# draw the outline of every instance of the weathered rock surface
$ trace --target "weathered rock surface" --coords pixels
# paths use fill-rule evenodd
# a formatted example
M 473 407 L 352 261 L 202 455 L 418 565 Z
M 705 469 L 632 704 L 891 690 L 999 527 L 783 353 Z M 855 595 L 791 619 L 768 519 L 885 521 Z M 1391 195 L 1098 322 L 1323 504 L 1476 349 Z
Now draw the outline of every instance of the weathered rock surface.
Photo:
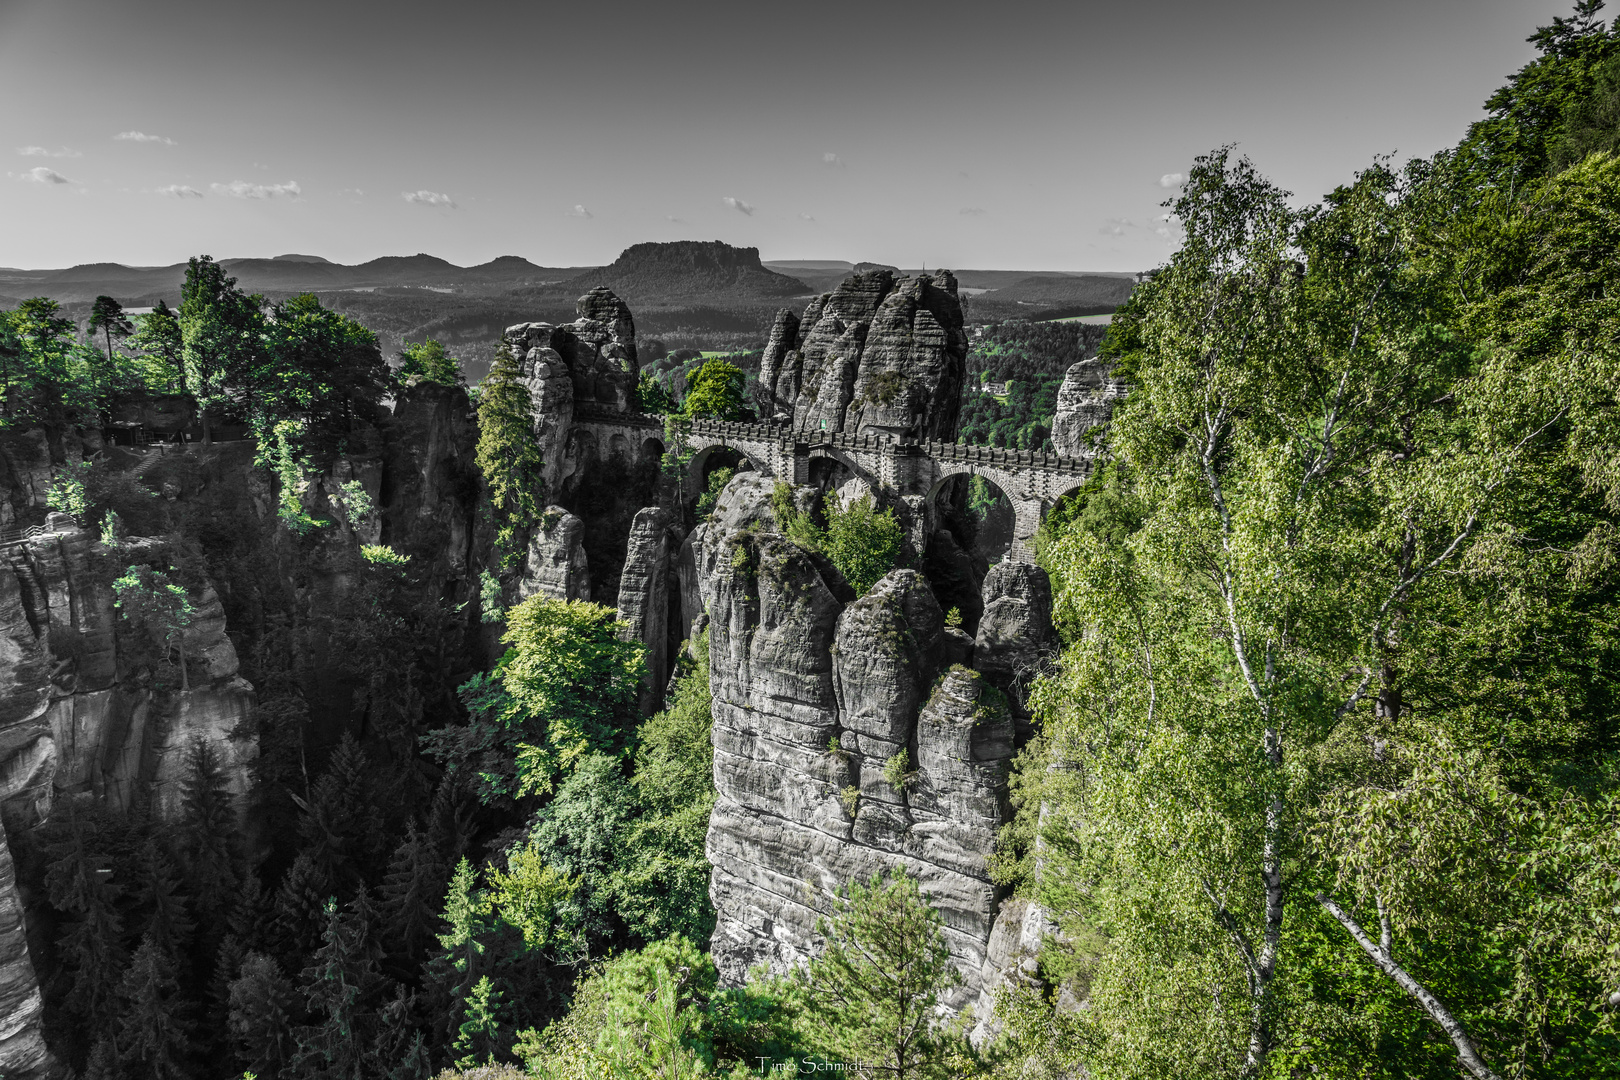
M 949 1004 L 957 1009 L 976 999 L 998 897 L 986 865 L 996 829 L 1005 818 L 1005 765 L 1012 752 L 1012 722 L 1000 699 L 975 673 L 958 668 L 937 679 L 945 642 L 942 611 L 921 575 L 898 569 L 853 603 L 834 571 L 775 531 L 769 479 L 743 474 L 729 483 L 709 524 L 692 538 L 696 571 L 709 620 L 715 778 L 719 798 L 710 823 L 711 895 L 719 916 L 711 948 L 725 979 L 736 983 L 761 960 L 780 970 L 803 961 L 821 946 L 814 926 L 843 884 L 904 867 L 943 916 L 948 944 L 965 981 Z M 884 765 L 904 751 L 909 770 L 897 789 L 884 779 Z
M 924 439 L 954 439 L 967 346 L 955 278 L 946 270 L 927 277 L 897 279 L 891 270 L 878 269 L 850 276 L 831 293 L 813 300 L 798 320 L 786 309 L 777 315 L 761 365 L 760 394 L 764 415 L 787 414 L 799 428 Z
M 997 991 L 1022 985 L 1036 985 L 1040 979 L 1038 959 L 1043 940 L 1057 932 L 1042 906 L 1026 898 L 1018 897 L 1005 900 L 996 919 L 988 945 L 981 973 L 981 993 L 975 1008 L 976 1024 L 970 1036 L 976 1045 L 993 1038 L 1000 1032 L 993 1013 Z
M 1057 644 L 1051 616 L 1052 600 L 1050 580 L 1045 571 L 1036 565 L 1006 561 L 991 567 L 983 586 L 984 609 L 978 624 L 974 650 L 975 666 L 996 686 L 1011 696 L 1020 708 L 1025 701 L 1029 685 Z
M 585 524 L 580 518 L 557 506 L 547 506 L 531 537 L 523 571 L 516 583 L 516 599 L 520 601 L 536 594 L 562 600 L 589 600 L 591 596 L 587 557 L 583 545 Z
M 504 340 L 515 349 L 526 367 L 531 393 L 560 374 L 551 367 L 559 361 L 573 386 L 572 403 L 623 412 L 632 408 L 637 381 L 637 351 L 633 319 L 626 304 L 606 287 L 597 287 L 578 299 L 575 310 L 579 317 L 573 323 L 558 325 L 540 322 L 519 323 L 506 329 Z M 559 394 L 535 403 L 536 419 L 549 412 L 550 400 L 562 401 Z M 552 435 L 543 435 L 542 448 Z M 566 433 L 566 419 L 559 426 Z M 543 373 L 538 370 L 543 364 L 548 370 Z
M 230 735 L 253 707 L 253 688 L 238 676 L 238 655 L 224 631 L 224 611 L 211 584 L 193 592 L 195 615 L 183 638 L 188 689 L 183 689 L 178 670 L 150 667 L 156 646 L 147 633 L 121 620 L 113 606 L 112 577 L 127 564 L 168 568 L 164 542 L 135 539 L 112 551 L 60 515 L 48 522 L 58 530 L 0 551 L 0 679 L 0 812 L 12 825 L 26 828 L 47 816 L 56 798 L 85 792 L 118 809 L 129 810 L 138 792 L 146 791 L 159 818 L 171 819 L 179 813 L 179 783 L 188 746 L 198 738 L 213 744 L 237 795 L 248 790 L 247 766 L 257 752 L 254 743 Z
M 671 580 L 674 575 L 674 562 L 680 538 L 673 528 L 675 516 L 670 510 L 660 507 L 648 507 L 640 511 L 633 521 L 618 594 L 618 618 L 622 625 L 620 633 L 628 640 L 639 640 L 648 648 L 647 667 L 642 696 L 642 713 L 650 713 L 663 696 L 670 673 L 670 640 Z
M 54 1072 L 54 1063 L 44 1041 L 42 1026 L 43 1003 L 36 972 L 28 951 L 23 909 L 16 887 L 13 862 L 4 827 L 0 823 L 0 1074 L 11 1080 L 38 1080 Z
M 1051 437 L 1056 453 L 1070 457 L 1093 457 L 1100 451 L 1097 441 L 1110 418 L 1115 404 L 1130 389 L 1124 381 L 1112 378 L 1105 362 L 1093 358 L 1077 362 L 1068 369 L 1059 390 Z

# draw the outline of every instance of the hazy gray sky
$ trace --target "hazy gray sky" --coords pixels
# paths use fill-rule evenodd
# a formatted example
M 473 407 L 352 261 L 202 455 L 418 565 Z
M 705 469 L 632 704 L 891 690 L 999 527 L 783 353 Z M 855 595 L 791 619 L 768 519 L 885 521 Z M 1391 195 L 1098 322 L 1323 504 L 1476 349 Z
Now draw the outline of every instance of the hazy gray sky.
M 981 268 L 1136 269 L 1158 264 L 1171 247 L 1155 230 L 1163 176 L 1184 171 L 1194 156 L 1229 140 L 1301 198 L 1321 195 L 1380 153 L 1426 154 L 1456 141 L 1490 92 L 1534 54 L 1523 39 L 1574 0 L 1244 0 L 1240 2 L 839 2 L 355 3 L 345 0 L 0 0 L 0 155 L 0 266 L 43 267 L 98 261 L 160 265 L 205 252 L 221 257 L 308 253 L 346 262 L 425 251 L 465 265 L 512 253 L 545 265 L 600 264 L 639 240 L 714 239 L 759 247 L 764 258 L 825 258 Z

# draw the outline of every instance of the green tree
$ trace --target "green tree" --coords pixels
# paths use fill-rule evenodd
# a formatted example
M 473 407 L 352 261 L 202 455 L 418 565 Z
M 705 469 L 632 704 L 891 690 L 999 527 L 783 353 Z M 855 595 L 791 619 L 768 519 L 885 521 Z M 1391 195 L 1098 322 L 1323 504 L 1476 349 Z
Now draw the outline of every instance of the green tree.
M 640 811 L 620 839 L 621 850 L 612 890 L 617 899 L 617 910 L 629 933 L 646 943 L 678 933 L 692 940 L 708 940 L 716 920 L 708 892 L 710 871 L 705 849 L 710 814 L 715 798 L 707 632 L 693 641 L 691 651 L 698 658 L 678 674 L 674 694 L 666 709 L 649 718 L 640 728 L 631 785 Z
M 314 294 L 300 294 L 275 304 L 265 328 L 263 361 L 250 372 L 248 380 L 254 395 L 247 412 L 262 436 L 287 421 L 298 424 L 299 452 L 332 453 L 360 419 L 366 419 L 389 386 L 388 368 L 379 351 L 376 335 L 361 324 L 323 306 Z
M 541 453 L 534 429 L 533 403 L 528 388 L 520 381 L 521 367 L 509 344 L 502 342 L 488 376 L 480 383 L 478 396 L 479 436 L 475 459 L 484 476 L 497 527 L 496 543 L 504 566 L 514 566 L 522 556 L 528 533 L 538 522 L 546 497 Z
M 639 409 L 644 413 L 664 415 L 675 412 L 678 406 L 665 387 L 652 372 L 643 370 L 639 375 L 637 391 L 637 401 Z
M 194 616 L 195 609 L 185 588 L 173 581 L 165 571 L 157 571 L 146 565 L 129 566 L 126 574 L 114 581 L 113 588 L 116 598 L 114 605 L 128 621 L 161 641 L 165 660 L 171 646 L 178 650 L 183 691 L 189 691 L 189 680 L 186 663 L 184 635 Z
M 400 384 L 408 388 L 423 383 L 430 383 L 447 386 L 466 386 L 466 378 L 461 359 L 448 355 L 443 344 L 434 338 L 423 342 L 408 344 L 399 353 L 400 364 L 394 375 Z
M 257 1076 L 274 1077 L 291 1059 L 296 1049 L 293 1032 L 293 1019 L 296 1003 L 293 986 L 271 957 L 251 952 L 242 963 L 240 975 L 230 983 L 228 1028 L 235 1055 L 243 1070 Z
M 726 420 L 745 420 L 753 418 L 747 407 L 747 397 L 744 373 L 737 367 L 721 359 L 716 358 L 707 361 L 689 377 L 687 390 L 680 411 L 687 417 Z
M 177 845 L 203 940 L 211 951 L 228 932 L 228 921 L 241 889 L 237 811 L 229 777 L 215 744 L 199 736 L 187 748 L 180 786 L 181 806 Z
M 186 384 L 198 404 L 205 445 L 212 441 L 212 423 L 220 411 L 232 403 L 251 416 L 255 407 L 256 382 L 266 353 L 262 297 L 245 294 L 209 255 L 189 259 L 177 320 L 180 330 Z
M 182 332 L 177 314 L 161 298 L 151 312 L 136 317 L 134 332 L 129 344 L 138 354 L 146 384 L 153 389 L 161 388 L 182 393 L 187 390 L 185 357 Z
M 387 990 L 378 967 L 378 951 L 371 938 L 371 911 L 363 893 L 342 912 L 333 899 L 326 902 L 322 944 L 300 976 L 299 989 L 315 1022 L 296 1031 L 298 1047 L 292 1068 L 334 1077 L 363 1077 L 368 1070 L 367 1053 L 377 1020 L 376 999 Z
M 92 336 L 99 331 L 103 335 L 106 367 L 110 373 L 118 367 L 113 351 L 113 339 L 117 336 L 121 340 L 134 333 L 134 325 L 126 314 L 122 305 L 113 297 L 103 295 L 95 297 L 87 325 Z
M 804 976 L 809 992 L 808 1021 L 815 1042 L 824 1052 L 848 1062 L 867 1064 L 897 1078 L 945 1076 L 949 1041 L 939 1028 L 935 1010 L 941 995 L 961 982 L 946 946 L 940 914 L 924 902 L 915 880 L 901 870 L 866 883 L 851 882 L 838 896 L 832 916 L 818 920 L 817 931 L 827 942 L 823 952 L 811 960 Z
M 190 1026 L 183 1016 L 184 1003 L 172 956 L 148 935 L 134 955 L 119 987 L 120 1009 L 115 1040 L 121 1068 L 125 1075 L 142 1080 L 182 1080 L 191 1075 L 186 1060 L 191 1050 Z
M 59 426 L 69 423 L 73 416 L 90 404 L 89 386 L 84 363 L 75 350 L 76 327 L 73 321 L 62 316 L 57 302 L 46 297 L 26 299 L 9 316 L 8 353 L 16 358 L 15 369 L 8 359 L 4 402 L 9 420 L 12 424 Z
M 827 524 L 821 548 L 858 595 L 863 595 L 898 563 L 904 544 L 904 532 L 890 509 L 876 511 L 872 495 L 863 495 L 842 506 L 835 495 L 826 505 Z

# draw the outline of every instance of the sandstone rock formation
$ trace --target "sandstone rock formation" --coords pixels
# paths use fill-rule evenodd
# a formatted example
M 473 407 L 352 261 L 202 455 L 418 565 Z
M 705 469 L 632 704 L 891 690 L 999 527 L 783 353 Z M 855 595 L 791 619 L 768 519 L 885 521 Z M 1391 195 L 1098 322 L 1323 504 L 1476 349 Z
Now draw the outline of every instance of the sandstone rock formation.
M 1093 358 L 1077 362 L 1068 369 L 1059 390 L 1051 437 L 1056 453 L 1069 457 L 1092 457 L 1098 452 L 1097 437 L 1110 418 L 1114 405 L 1130 389 L 1125 382 L 1112 377 L 1105 362 Z
M 671 579 L 674 575 L 674 558 L 680 538 L 674 526 L 675 516 L 669 509 L 648 506 L 639 512 L 632 523 L 626 558 L 621 574 L 618 598 L 618 617 L 622 625 L 621 633 L 627 640 L 640 640 L 648 649 L 647 668 L 642 697 L 642 711 L 649 714 L 662 699 L 670 674 L 670 642 Z
M 211 584 L 194 593 L 195 615 L 184 636 L 189 691 L 182 690 L 175 674 L 158 683 L 137 676 L 133 659 L 151 651 L 151 643 L 117 616 L 108 570 L 141 563 L 167 568 L 166 547 L 159 541 L 135 541 L 109 552 L 69 519 L 57 517 L 50 522 L 57 530 L 0 551 L 0 659 L 0 766 L 0 811 L 13 824 L 31 825 L 48 816 L 54 800 L 65 795 L 86 794 L 120 810 L 129 810 L 138 791 L 148 791 L 157 816 L 171 820 L 179 811 L 178 784 L 191 741 L 201 738 L 215 746 L 237 795 L 248 790 L 247 764 L 257 752 L 252 742 L 233 739 L 230 734 L 253 707 L 253 691 L 239 676 L 236 651 L 224 632 L 223 609 Z
M 954 439 L 967 346 L 955 278 L 946 270 L 927 277 L 897 279 L 892 271 L 881 269 L 853 275 L 831 293 L 813 300 L 798 320 L 788 311 L 778 312 L 761 365 L 760 388 L 762 410 L 768 415 L 783 413 L 800 429 L 945 440 Z
M 583 544 L 585 524 L 581 519 L 558 506 L 547 506 L 530 539 L 523 571 L 516 584 L 516 599 L 520 601 L 538 593 L 559 600 L 590 600 L 591 593 L 587 559 Z
M 41 1080 L 55 1071 L 53 1061 L 45 1045 L 42 1028 L 43 1002 L 34 966 L 28 951 L 22 904 L 17 894 L 13 861 L 7 841 L 4 826 L 0 823 L 0 1074 L 11 1080 Z
M 1029 719 L 1025 707 L 1029 687 L 1056 647 L 1057 639 L 1051 616 L 1052 598 L 1050 581 L 1045 571 L 1036 565 L 1006 561 L 991 567 L 983 585 L 983 612 L 979 620 L 973 653 L 977 669 L 1011 698 L 1014 712 L 1021 722 Z
M 625 412 L 633 407 L 637 382 L 637 351 L 633 319 L 627 306 L 611 290 L 599 286 L 578 299 L 575 309 L 579 317 L 572 323 L 560 325 L 539 322 L 521 323 L 507 328 L 503 339 L 518 353 L 533 395 L 566 371 L 572 386 L 572 403 Z M 566 417 L 552 405 L 564 401 L 560 391 L 535 402 L 535 418 L 547 417 L 547 423 L 565 432 L 572 412 Z M 542 451 L 552 436 L 542 432 Z
M 770 479 L 743 473 L 727 486 L 715 517 L 692 539 L 696 572 L 709 621 L 717 802 L 710 824 L 711 895 L 719 918 L 710 947 L 726 980 L 737 982 L 760 960 L 781 969 L 802 961 L 820 948 L 814 925 L 843 884 L 903 867 L 918 879 L 924 896 L 943 914 L 948 945 L 965 982 L 949 1003 L 957 1009 L 976 999 L 999 895 L 986 868 L 996 829 L 1006 818 L 1005 771 L 1013 750 L 1013 723 L 999 695 L 978 673 L 957 667 L 940 674 L 945 641 L 943 614 L 926 581 L 913 570 L 896 570 L 857 600 L 830 566 L 786 540 L 774 528 Z

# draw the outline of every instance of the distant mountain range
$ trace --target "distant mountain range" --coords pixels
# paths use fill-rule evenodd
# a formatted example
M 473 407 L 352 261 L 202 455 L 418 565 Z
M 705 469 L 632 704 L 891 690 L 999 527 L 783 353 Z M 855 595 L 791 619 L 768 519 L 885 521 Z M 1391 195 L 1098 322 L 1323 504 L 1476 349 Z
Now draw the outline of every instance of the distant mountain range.
M 389 256 L 352 266 L 305 254 L 220 260 L 242 288 L 273 300 L 308 291 L 377 332 L 386 354 L 430 336 L 444 341 L 481 371 L 504 327 L 527 320 L 568 321 L 574 317 L 574 300 L 595 285 L 608 285 L 630 305 L 641 336 L 666 338 L 671 347 L 738 348 L 761 347 L 776 308 L 802 308 L 814 295 L 830 290 L 852 273 L 883 265 L 829 260 L 760 260 L 758 250 L 713 241 L 634 244 L 606 267 L 544 267 L 512 254 L 466 268 L 431 255 Z M 1059 273 L 1010 270 L 956 270 L 966 317 L 972 322 L 1098 314 L 1112 311 L 1130 295 L 1134 273 Z M 62 304 L 66 315 L 84 320 L 96 295 L 110 295 L 136 311 L 163 299 L 177 305 L 186 264 L 152 267 L 95 262 L 58 270 L 0 269 L 0 307 L 15 307 L 22 297 L 49 296 Z M 887 267 L 905 275 L 924 272 Z

